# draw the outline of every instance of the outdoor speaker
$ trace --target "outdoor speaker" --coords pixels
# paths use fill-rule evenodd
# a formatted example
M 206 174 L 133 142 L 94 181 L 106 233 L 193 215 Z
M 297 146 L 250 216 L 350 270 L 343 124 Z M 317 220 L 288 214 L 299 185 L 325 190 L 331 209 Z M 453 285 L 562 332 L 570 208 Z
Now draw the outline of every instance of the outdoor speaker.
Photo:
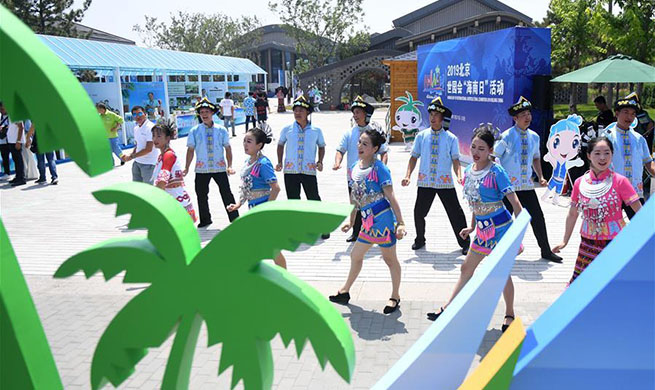
M 553 95 L 553 91 L 552 86 L 550 81 L 552 77 L 551 75 L 536 75 L 533 79 L 532 97 L 531 102 L 534 108 L 542 110 L 552 110 Z

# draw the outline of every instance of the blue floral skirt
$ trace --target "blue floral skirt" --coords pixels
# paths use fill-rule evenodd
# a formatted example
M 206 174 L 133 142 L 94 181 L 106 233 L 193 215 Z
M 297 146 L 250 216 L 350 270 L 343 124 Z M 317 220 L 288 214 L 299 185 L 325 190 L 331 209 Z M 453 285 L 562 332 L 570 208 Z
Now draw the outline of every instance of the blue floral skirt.
M 512 217 L 508 210 L 503 208 L 493 213 L 482 216 L 475 216 L 476 222 L 476 236 L 471 244 L 470 249 L 474 252 L 484 255 L 489 255 L 509 228 L 513 222 Z
M 357 241 L 368 244 L 376 244 L 382 247 L 393 247 L 396 243 L 396 237 L 395 233 L 396 219 L 388 201 L 385 199 L 381 199 L 373 203 L 365 206 L 361 209 L 362 221 L 362 227 L 359 233 Z

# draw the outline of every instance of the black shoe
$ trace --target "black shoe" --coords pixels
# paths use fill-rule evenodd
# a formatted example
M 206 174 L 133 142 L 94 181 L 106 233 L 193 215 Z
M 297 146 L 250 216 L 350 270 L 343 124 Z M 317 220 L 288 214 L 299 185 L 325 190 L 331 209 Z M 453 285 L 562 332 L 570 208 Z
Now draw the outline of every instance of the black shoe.
M 12 178 L 14 179 L 7 181 L 11 184 L 12 184 L 16 182 L 17 180 L 17 178 Z
M 383 310 L 383 313 L 386 314 L 390 314 L 397 310 L 399 308 L 400 298 L 396 299 L 394 298 L 390 298 L 388 299 L 396 303 L 394 306 L 392 306 L 386 305 Z
M 14 187 L 24 185 L 26 184 L 26 181 L 24 180 L 20 181 L 16 181 L 11 183 L 11 186 Z
M 563 258 L 559 256 L 554 253 L 551 252 L 547 254 L 542 254 L 542 256 L 541 257 L 549 261 L 551 261 L 557 263 L 562 263 Z
M 504 333 L 508 328 L 511 324 L 511 323 L 509 324 L 502 324 L 501 328 L 501 332 Z M 509 315 L 507 315 L 503 318 L 506 319 L 510 319 L 514 320 L 515 318 L 516 317 Z
M 347 242 L 353 242 L 357 240 L 358 236 L 359 235 L 353 234 L 347 238 L 346 241 Z
M 125 161 L 121 161 L 120 163 L 120 167 L 121 166 L 125 165 Z
M 212 221 L 211 220 L 206 222 L 201 222 L 198 224 L 198 228 L 202 228 L 208 226 L 212 224 Z
M 330 233 L 326 233 L 321 235 L 321 239 L 325 240 L 330 238 Z
M 34 182 L 37 184 L 44 183 L 46 182 L 46 179 L 44 178 L 40 178 Z
M 417 250 L 423 248 L 425 246 L 425 242 L 417 242 L 415 241 L 412 246 L 411 249 L 413 250 Z
M 462 248 L 461 251 L 462 255 L 467 255 L 469 251 L 469 246 Z
M 445 308 L 441 307 L 439 312 L 433 312 L 427 313 L 427 316 L 428 320 L 433 321 L 434 321 L 443 313 L 444 309 Z
M 58 183 L 58 178 L 54 178 L 52 179 L 50 184 L 53 185 L 57 185 Z
M 349 292 L 345 292 L 345 293 L 338 292 L 337 295 L 333 295 L 329 296 L 329 300 L 332 302 L 342 304 L 348 304 L 349 300 L 350 300 L 350 296 Z

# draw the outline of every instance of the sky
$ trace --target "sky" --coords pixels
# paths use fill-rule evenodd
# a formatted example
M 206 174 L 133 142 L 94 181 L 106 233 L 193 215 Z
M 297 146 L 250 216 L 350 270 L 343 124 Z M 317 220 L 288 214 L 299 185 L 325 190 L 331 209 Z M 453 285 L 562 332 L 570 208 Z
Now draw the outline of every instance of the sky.
M 244 2 L 227 0 L 190 2 L 177 0 L 93 0 L 81 23 L 87 26 L 132 40 L 141 46 L 143 42 L 138 33 L 131 30 L 135 24 L 143 24 L 145 20 L 145 15 L 157 17 L 160 21 L 169 20 L 170 14 L 182 11 L 193 13 L 198 12 L 214 13 L 219 12 L 234 17 L 239 17 L 243 15 L 256 16 L 261 20 L 263 25 L 279 23 L 277 15 L 268 9 L 268 0 L 248 0 Z M 364 24 L 370 33 L 381 33 L 391 29 L 393 20 L 433 2 L 435 0 L 364 0 L 363 4 L 364 12 Z M 507 5 L 530 17 L 535 21 L 540 21 L 545 17 L 548 6 L 549 0 L 501 0 Z M 79 7 L 84 0 L 75 0 L 75 6 Z

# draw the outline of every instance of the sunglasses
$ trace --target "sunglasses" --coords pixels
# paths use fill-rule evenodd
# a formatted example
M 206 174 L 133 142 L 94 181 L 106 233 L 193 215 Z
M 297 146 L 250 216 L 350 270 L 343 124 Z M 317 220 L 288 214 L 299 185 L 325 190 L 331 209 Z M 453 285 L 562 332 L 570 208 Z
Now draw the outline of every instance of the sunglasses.
M 137 112 L 133 114 L 135 117 L 140 117 L 146 115 L 142 112 Z

